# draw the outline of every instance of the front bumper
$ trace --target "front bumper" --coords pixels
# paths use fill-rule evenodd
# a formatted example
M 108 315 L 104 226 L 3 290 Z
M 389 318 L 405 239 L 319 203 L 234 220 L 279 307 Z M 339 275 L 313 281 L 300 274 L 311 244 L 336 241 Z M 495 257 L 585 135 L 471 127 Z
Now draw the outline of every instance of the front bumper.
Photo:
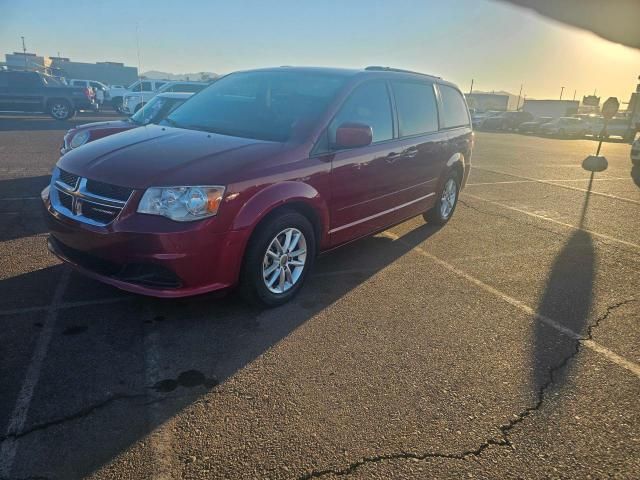
M 223 233 L 211 233 L 200 221 L 185 225 L 179 230 L 175 230 L 176 226 L 167 224 L 163 218 L 137 214 L 137 220 L 129 216 L 118 229 L 117 221 L 107 227 L 97 227 L 81 223 L 59 214 L 51 205 L 48 196 L 43 191 L 43 203 L 50 236 L 47 243 L 50 251 L 77 270 L 88 276 L 121 289 L 140 294 L 168 298 L 190 296 L 231 287 L 237 283 L 244 250 L 248 236 L 245 230 L 231 231 Z M 158 225 L 170 225 L 167 229 L 158 228 Z

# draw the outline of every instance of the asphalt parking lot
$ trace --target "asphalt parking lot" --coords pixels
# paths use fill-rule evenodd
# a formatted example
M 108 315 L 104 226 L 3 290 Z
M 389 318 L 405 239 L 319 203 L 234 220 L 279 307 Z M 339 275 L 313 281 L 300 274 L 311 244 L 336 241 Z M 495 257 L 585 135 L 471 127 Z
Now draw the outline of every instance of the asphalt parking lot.
M 297 300 L 279 309 L 259 310 L 244 305 L 236 296 L 209 295 L 192 299 L 160 300 L 127 294 L 75 274 L 48 253 L 39 202 L 68 124 L 90 122 L 97 117 L 81 116 L 65 124 L 46 118 L 2 115 L 0 123 L 0 478 L 155 478 L 364 478 L 639 478 L 640 462 L 640 173 L 631 169 L 628 144 L 608 143 L 602 148 L 610 167 L 590 179 L 580 162 L 596 149 L 594 141 L 550 139 L 504 133 L 478 133 L 470 178 L 452 222 L 440 230 L 417 218 L 320 258 L 311 277 Z

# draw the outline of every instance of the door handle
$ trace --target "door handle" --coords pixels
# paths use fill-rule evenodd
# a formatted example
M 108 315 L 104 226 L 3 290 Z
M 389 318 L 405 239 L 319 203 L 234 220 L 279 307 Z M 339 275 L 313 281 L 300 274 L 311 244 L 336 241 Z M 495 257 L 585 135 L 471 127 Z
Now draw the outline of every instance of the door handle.
M 415 147 L 410 147 L 403 151 L 403 156 L 407 158 L 411 158 L 415 157 L 418 153 L 418 148 L 414 146 Z
M 390 163 L 392 163 L 403 156 L 403 153 L 391 152 L 386 156 L 386 161 Z

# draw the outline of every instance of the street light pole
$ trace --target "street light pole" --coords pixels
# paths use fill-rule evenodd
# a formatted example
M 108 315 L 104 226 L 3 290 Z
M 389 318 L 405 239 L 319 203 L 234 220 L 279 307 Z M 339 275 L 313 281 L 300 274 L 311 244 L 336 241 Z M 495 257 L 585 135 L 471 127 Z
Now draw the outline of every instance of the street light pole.
M 21 36 L 23 51 L 23 55 L 25 67 L 25 70 L 29 69 L 28 68 L 26 52 L 26 49 L 25 40 L 24 36 Z
M 473 93 L 473 90 L 474 80 L 472 77 L 470 90 L 469 94 Z
M 519 109 L 520 100 L 522 92 L 523 86 L 523 84 L 521 84 L 516 107 L 516 111 L 520 110 Z
M 563 85 L 561 88 L 560 96 L 560 100 L 562 100 L 563 92 L 565 87 Z

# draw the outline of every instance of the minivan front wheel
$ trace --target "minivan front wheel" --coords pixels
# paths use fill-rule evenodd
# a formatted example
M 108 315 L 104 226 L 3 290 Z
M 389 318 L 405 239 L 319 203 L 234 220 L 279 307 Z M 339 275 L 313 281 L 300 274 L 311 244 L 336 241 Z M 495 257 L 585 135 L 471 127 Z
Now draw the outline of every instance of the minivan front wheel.
M 240 284 L 242 294 L 249 301 L 271 307 L 282 305 L 295 296 L 300 289 L 312 265 L 316 250 L 314 230 L 308 219 L 297 212 L 287 211 L 269 220 L 259 228 L 250 242 L 245 256 Z
M 457 172 L 451 171 L 447 177 L 438 196 L 438 200 L 434 206 L 422 216 L 429 223 L 433 223 L 439 225 L 443 225 L 447 223 L 454 213 L 457 204 L 460 188 L 460 180 Z

